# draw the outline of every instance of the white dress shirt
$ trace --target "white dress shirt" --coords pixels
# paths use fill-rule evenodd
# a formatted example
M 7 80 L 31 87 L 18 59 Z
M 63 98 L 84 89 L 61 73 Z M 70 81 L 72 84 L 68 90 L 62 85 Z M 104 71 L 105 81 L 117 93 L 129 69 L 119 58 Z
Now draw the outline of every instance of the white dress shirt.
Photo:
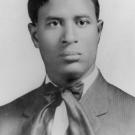
M 66 108 L 64 101 L 56 108 L 56 112 L 55 113 L 53 125 L 51 131 L 52 131 L 52 135 L 65 135 L 65 132 L 68 126 L 68 120 Z M 92 84 L 96 78 L 98 74 L 98 70 L 97 67 L 95 67 L 92 73 L 82 80 L 82 81 L 84 84 L 83 94 L 82 96 L 85 94 L 88 89 Z M 46 78 L 45 82 L 47 85 L 47 83 L 51 82 L 47 75 L 46 74 Z

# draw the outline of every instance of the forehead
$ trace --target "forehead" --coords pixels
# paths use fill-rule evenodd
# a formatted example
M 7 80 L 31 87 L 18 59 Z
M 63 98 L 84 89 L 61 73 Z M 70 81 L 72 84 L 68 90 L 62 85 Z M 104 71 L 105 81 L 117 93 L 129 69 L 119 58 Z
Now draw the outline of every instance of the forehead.
M 90 0 L 49 0 L 49 2 L 44 5 L 39 9 L 39 13 L 38 15 L 39 17 L 48 16 L 65 16 L 66 14 L 66 17 L 71 16 L 82 14 L 91 16 L 96 17 L 95 14 L 95 8 L 93 2 Z

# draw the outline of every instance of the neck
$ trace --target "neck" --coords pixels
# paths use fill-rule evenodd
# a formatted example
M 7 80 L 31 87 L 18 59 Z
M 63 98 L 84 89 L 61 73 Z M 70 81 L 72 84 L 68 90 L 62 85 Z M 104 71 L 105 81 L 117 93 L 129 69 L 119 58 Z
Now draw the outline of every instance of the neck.
M 66 74 L 59 75 L 49 74 L 47 71 L 47 74 L 51 81 L 55 84 L 61 86 L 65 86 L 63 87 L 73 85 L 75 83 L 82 80 L 88 76 L 92 73 L 95 67 L 95 65 L 93 65 L 86 73 L 82 75 L 70 73 Z

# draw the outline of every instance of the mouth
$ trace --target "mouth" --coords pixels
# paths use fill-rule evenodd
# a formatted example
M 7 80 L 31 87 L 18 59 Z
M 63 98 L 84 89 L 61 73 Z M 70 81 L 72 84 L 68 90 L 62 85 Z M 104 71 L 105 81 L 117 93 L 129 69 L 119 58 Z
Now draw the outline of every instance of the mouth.
M 79 61 L 80 57 L 81 57 L 82 53 L 73 51 L 67 51 L 62 53 L 61 52 L 60 57 L 65 61 L 70 62 L 74 62 Z

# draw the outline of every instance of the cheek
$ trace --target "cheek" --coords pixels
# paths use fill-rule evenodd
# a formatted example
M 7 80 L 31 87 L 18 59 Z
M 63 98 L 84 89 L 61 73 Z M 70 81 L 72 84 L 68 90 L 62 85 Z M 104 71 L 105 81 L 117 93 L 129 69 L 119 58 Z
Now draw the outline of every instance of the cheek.
M 83 36 L 83 39 L 82 39 L 85 46 L 83 47 L 85 47 L 85 51 L 90 55 L 91 54 L 96 53 L 97 48 L 98 44 L 98 34 L 95 29 L 94 31 L 88 32 L 85 33 L 86 36 Z
M 47 46 L 48 49 L 56 46 L 57 42 L 58 42 L 58 38 L 55 36 L 54 35 L 52 32 L 46 32 L 48 31 L 39 33 L 39 44 L 43 46 Z
M 49 60 L 54 61 L 55 61 L 56 57 L 58 53 L 59 45 L 59 36 L 60 38 L 59 34 L 55 34 L 57 33 L 53 31 L 54 32 L 45 30 L 40 30 L 39 34 L 38 32 L 39 38 L 39 48 L 42 56 L 45 61 L 51 61 Z
M 58 29 L 50 28 L 46 28 L 48 27 L 43 25 L 45 24 L 43 23 L 39 26 L 38 33 L 40 41 L 42 41 L 43 44 L 43 42 L 52 46 L 59 42 L 60 37 L 62 32 L 62 30 L 57 28 Z

